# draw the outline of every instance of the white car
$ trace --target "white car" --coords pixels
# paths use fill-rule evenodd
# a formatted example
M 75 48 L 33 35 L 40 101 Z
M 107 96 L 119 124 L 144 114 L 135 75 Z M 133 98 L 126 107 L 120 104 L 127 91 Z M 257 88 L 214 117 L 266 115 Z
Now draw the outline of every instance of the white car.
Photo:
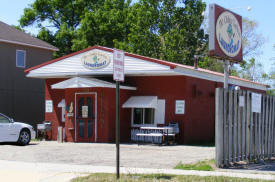
M 21 145 L 25 145 L 29 144 L 30 140 L 35 138 L 36 133 L 34 129 L 31 125 L 24 123 L 19 122 L 15 122 L 12 118 L 10 118 L 5 115 L 0 113 L 0 142 L 16 142 Z

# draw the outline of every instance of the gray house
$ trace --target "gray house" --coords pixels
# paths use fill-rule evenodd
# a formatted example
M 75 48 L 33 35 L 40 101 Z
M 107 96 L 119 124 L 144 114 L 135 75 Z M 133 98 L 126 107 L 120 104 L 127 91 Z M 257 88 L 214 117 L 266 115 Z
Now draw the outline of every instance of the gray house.
M 53 51 L 57 51 L 59 50 L 55 47 L 30 35 L 16 29 L 0 21 L 0 112 L 15 119 L 16 120 L 25 122 L 35 126 L 36 123 L 43 121 L 44 117 L 44 84 L 43 80 L 27 78 L 25 76 L 24 70 L 52 59 Z

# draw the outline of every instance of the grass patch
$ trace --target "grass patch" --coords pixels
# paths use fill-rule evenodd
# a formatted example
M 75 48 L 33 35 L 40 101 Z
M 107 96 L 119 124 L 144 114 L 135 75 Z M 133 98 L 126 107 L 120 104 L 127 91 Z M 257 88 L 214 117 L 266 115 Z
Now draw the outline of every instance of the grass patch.
M 173 168 L 175 169 L 192 170 L 210 171 L 212 171 L 214 170 L 215 163 L 215 160 L 213 159 L 211 160 L 199 161 L 199 162 L 191 164 L 184 164 L 181 162 L 180 162 Z
M 146 175 L 135 174 L 133 175 L 121 175 L 121 179 L 116 182 L 169 182 L 186 182 L 184 181 L 191 182 L 266 182 L 266 180 L 258 180 L 241 178 L 223 177 L 209 176 L 205 177 L 197 176 L 190 176 L 180 175 L 182 176 L 170 175 L 162 174 Z M 73 182 L 112 182 L 116 181 L 116 176 L 117 175 L 113 174 L 96 173 L 85 177 L 79 177 L 72 180 L 70 181 Z
M 42 140 L 43 139 L 36 138 L 35 139 L 31 139 L 31 142 L 38 142 Z

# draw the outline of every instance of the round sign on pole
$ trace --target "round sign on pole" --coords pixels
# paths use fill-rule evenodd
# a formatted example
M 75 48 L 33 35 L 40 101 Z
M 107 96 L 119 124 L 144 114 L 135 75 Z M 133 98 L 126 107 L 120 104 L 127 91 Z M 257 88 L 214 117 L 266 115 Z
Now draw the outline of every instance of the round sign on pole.
M 242 17 L 235 13 L 222 7 L 215 4 L 210 4 L 209 9 L 209 56 L 215 58 L 222 60 L 227 60 L 235 62 L 240 62 L 243 60 L 242 49 Z
M 226 12 L 221 13 L 218 18 L 216 22 L 216 36 L 219 46 L 223 52 L 225 54 L 230 57 L 234 57 L 237 56 L 241 49 L 242 40 L 241 29 L 239 23 L 233 14 L 227 11 L 224 11 Z

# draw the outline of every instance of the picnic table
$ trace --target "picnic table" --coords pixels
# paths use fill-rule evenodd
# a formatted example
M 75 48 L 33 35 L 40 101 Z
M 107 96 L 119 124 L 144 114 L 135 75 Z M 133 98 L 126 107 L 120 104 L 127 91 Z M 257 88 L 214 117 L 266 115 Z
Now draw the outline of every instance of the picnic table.
M 155 137 L 161 137 L 161 139 L 166 138 L 166 145 L 168 145 L 168 140 L 169 136 L 173 137 L 174 140 L 175 136 L 175 133 L 173 133 L 173 127 L 156 127 L 151 126 L 147 127 L 140 127 L 141 132 L 136 134 L 136 136 L 140 137 L 144 137 L 142 138 L 145 139 L 145 137 L 152 137 L 152 142 L 152 144 L 154 140 L 153 139 Z

